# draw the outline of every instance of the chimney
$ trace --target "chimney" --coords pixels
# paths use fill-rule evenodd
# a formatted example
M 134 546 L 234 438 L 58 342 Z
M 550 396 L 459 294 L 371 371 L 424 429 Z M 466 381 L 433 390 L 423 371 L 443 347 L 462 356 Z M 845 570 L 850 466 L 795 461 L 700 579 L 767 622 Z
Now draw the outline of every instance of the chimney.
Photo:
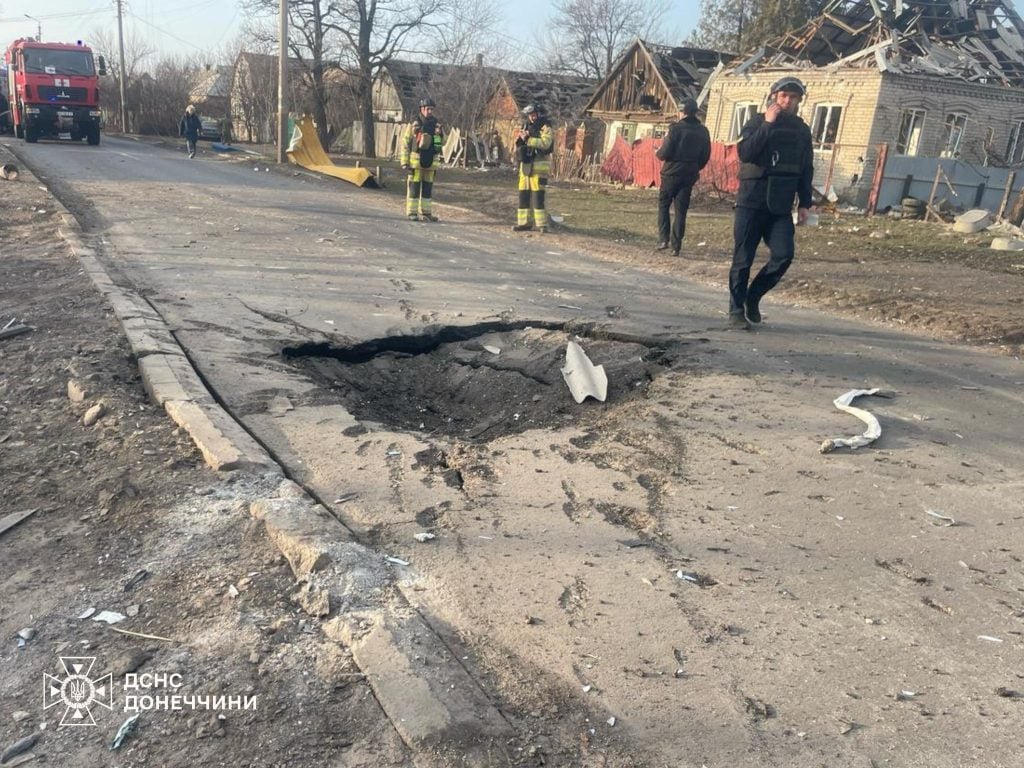
M 477 53 L 475 60 L 475 64 L 478 68 L 483 66 L 483 53 Z

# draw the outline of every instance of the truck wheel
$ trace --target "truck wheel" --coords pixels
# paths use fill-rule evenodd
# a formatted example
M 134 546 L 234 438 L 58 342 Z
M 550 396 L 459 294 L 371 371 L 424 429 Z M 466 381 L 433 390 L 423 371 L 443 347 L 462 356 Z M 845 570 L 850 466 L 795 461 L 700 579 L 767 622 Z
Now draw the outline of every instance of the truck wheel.
M 92 146 L 96 146 L 100 144 L 100 131 L 98 127 L 94 127 L 88 130 L 87 137 L 87 143 Z
M 26 126 L 24 130 L 24 138 L 27 143 L 36 143 L 38 140 L 38 130 L 34 128 Z

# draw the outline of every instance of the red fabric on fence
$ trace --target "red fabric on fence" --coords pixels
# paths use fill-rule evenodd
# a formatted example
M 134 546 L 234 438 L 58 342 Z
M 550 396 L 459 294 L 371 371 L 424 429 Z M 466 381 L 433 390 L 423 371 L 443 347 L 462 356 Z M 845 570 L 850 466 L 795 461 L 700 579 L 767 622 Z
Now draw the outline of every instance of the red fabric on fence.
M 655 153 L 661 143 L 661 139 L 645 138 L 634 143 L 632 148 L 633 156 L 633 184 L 643 188 L 656 187 L 660 186 L 660 173 L 662 162 L 656 158 Z
M 736 144 L 725 144 L 718 142 L 712 142 L 711 156 L 708 164 L 702 172 L 698 186 L 711 188 L 721 192 L 725 192 L 735 194 L 739 188 L 739 181 L 738 177 L 739 163 Z
M 629 183 L 633 177 L 633 171 L 632 148 L 621 136 L 617 136 L 613 147 L 601 167 L 601 173 L 616 182 Z

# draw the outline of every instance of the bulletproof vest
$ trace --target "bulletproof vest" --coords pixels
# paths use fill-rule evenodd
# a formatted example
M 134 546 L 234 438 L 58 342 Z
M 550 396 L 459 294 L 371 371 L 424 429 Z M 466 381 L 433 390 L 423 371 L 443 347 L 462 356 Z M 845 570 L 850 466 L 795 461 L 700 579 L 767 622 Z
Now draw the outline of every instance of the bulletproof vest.
M 788 119 L 771 131 L 767 145 L 757 163 L 741 163 L 739 175 L 741 180 L 754 179 L 769 177 L 792 177 L 801 175 L 804 145 L 802 132 L 797 125 L 787 125 Z
M 697 163 L 701 161 L 704 148 L 704 137 L 702 127 L 699 123 L 694 124 L 682 120 L 680 129 L 681 133 L 678 145 L 678 156 L 671 159 L 675 162 L 682 163 Z

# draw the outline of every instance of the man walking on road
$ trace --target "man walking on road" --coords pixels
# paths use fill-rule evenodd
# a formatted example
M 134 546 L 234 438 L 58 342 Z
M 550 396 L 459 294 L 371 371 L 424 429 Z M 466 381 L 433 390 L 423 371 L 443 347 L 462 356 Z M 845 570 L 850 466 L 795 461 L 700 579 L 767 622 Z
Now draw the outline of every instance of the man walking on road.
M 673 256 L 679 256 L 692 189 L 710 158 L 711 144 L 708 129 L 697 119 L 698 104 L 692 97 L 682 101 L 679 108 L 680 120 L 671 126 L 667 136 L 657 152 L 656 157 L 663 162 L 660 181 L 658 221 L 659 239 L 657 250 L 666 250 L 671 246 Z M 675 219 L 672 223 L 670 240 L 670 207 L 675 207 Z
M 738 146 L 740 187 L 738 192 L 734 223 L 734 253 L 729 282 L 730 294 L 729 327 L 749 329 L 751 323 L 761 323 L 759 301 L 781 280 L 791 263 L 795 252 L 793 206 L 797 200 L 797 224 L 805 224 L 812 204 L 813 152 L 810 129 L 796 113 L 806 92 L 804 84 L 796 77 L 785 77 L 772 84 L 766 111 L 750 119 L 742 130 Z M 769 248 L 770 258 L 748 287 L 750 271 L 758 245 L 763 240 Z
M 436 102 L 427 96 L 419 101 L 419 116 L 406 129 L 403 135 L 400 158 L 401 168 L 408 172 L 407 181 L 406 213 L 409 220 L 415 221 L 435 222 L 439 220 L 432 213 L 432 188 L 436 173 L 435 160 L 440 153 L 444 142 L 442 127 L 433 114 Z
M 179 123 L 179 135 L 185 138 L 190 160 L 194 158 L 201 129 L 201 121 L 197 114 L 194 106 L 190 104 L 186 108 L 185 113 Z
M 542 114 L 538 106 L 532 104 L 522 109 L 525 121 L 516 141 L 516 153 L 519 166 L 517 223 L 513 227 L 513 231 L 528 231 L 535 226 L 542 234 L 548 230 L 548 218 L 545 206 L 546 187 L 550 170 L 550 159 L 554 138 L 549 119 Z M 532 194 L 533 223 L 530 222 Z

